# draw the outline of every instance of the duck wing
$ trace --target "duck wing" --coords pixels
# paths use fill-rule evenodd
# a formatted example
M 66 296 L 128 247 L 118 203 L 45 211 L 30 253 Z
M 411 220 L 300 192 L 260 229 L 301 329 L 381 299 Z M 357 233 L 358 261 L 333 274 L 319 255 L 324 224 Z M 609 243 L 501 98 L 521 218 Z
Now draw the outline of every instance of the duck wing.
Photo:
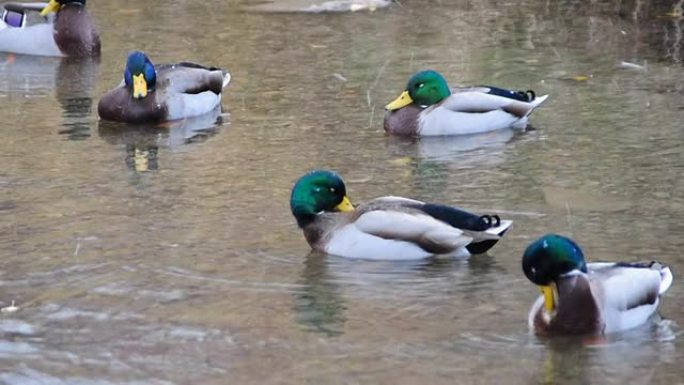
M 388 240 L 394 240 L 412 243 L 433 254 L 444 254 L 452 252 L 469 244 L 473 240 L 465 232 L 433 217 L 419 208 L 426 204 L 420 201 L 398 197 L 383 197 L 371 201 L 357 208 L 358 213 L 353 223 L 356 228 L 364 233 Z
M 655 303 L 660 295 L 668 289 L 672 282 L 672 273 L 668 267 L 654 261 L 649 262 L 627 263 L 590 263 L 587 266 L 592 283 L 600 283 L 600 291 L 603 295 L 603 302 L 606 306 L 618 310 L 629 310 L 644 305 L 649 305 Z
M 468 246 L 471 253 L 481 253 L 493 246 L 500 237 L 511 225 L 513 221 L 501 221 L 498 216 L 478 216 L 467 211 L 446 205 L 432 204 L 406 198 L 389 196 L 375 199 L 358 208 L 359 215 L 355 222 L 356 226 L 364 232 L 387 239 L 400 239 L 416 243 L 426 250 L 438 254 L 448 253 L 460 247 Z M 484 250 L 469 248 L 479 243 Z
M 637 326 L 647 320 L 655 311 L 658 304 L 659 296 L 667 290 L 673 281 L 672 274 L 669 268 L 657 262 L 641 262 L 637 263 L 591 263 L 587 265 L 591 284 L 598 301 L 603 309 L 607 332 L 623 330 Z
M 157 72 L 158 82 L 169 90 L 177 93 L 194 94 L 199 94 L 203 92 L 210 91 L 217 95 L 221 93 L 223 88 L 229 84 L 231 78 L 229 73 L 219 68 L 209 67 L 202 66 L 198 64 L 185 62 L 174 64 L 165 64 L 154 66 Z
M 512 91 L 494 87 L 484 86 L 478 86 L 476 87 L 458 88 L 454 89 L 451 95 L 437 106 L 445 108 L 454 112 L 483 113 L 498 110 L 502 110 L 520 118 L 527 116 L 547 99 L 549 95 L 536 96 L 533 91 Z

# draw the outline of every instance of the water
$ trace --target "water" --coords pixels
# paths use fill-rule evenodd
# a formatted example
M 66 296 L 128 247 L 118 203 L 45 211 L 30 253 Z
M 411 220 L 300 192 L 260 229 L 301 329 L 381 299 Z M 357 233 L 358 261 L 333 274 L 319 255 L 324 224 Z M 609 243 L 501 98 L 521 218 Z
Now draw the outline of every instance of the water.
M 684 372 L 680 322 L 684 318 L 682 285 L 676 281 L 660 306 L 664 319 L 630 332 L 605 338 L 542 340 L 528 334 L 525 316 L 539 291 L 522 276 L 519 257 L 529 241 L 550 230 L 577 237 L 591 260 L 636 260 L 656 257 L 671 266 L 677 278 L 684 269 L 681 255 L 684 206 L 682 139 L 684 72 L 681 63 L 682 20 L 667 15 L 673 8 L 664 2 L 427 1 L 415 0 L 370 12 L 319 14 L 245 11 L 256 2 L 232 1 L 123 3 L 103 0 L 88 4 L 103 34 L 103 54 L 99 64 L 0 56 L 0 216 L 0 304 L 18 303 L 19 312 L 0 314 L 0 382 L 7 384 L 358 384 L 473 383 L 546 384 L 679 383 Z M 490 253 L 467 261 L 442 259 L 404 263 L 353 261 L 311 253 L 288 208 L 291 183 L 311 168 L 332 168 L 343 174 L 354 202 L 390 193 L 496 213 L 516 221 L 513 230 Z M 485 83 L 552 94 L 549 102 L 532 116 L 533 130 L 523 133 L 502 132 L 482 137 L 421 140 L 390 138 L 382 133 L 382 107 L 400 92 L 410 74 L 427 66 L 442 71 L 455 85 Z M 148 130 L 98 122 L 94 108 L 100 95 L 120 81 L 127 51 L 145 49 L 155 62 L 190 60 L 229 68 L 234 78 L 224 97 L 224 113 L 203 121 Z

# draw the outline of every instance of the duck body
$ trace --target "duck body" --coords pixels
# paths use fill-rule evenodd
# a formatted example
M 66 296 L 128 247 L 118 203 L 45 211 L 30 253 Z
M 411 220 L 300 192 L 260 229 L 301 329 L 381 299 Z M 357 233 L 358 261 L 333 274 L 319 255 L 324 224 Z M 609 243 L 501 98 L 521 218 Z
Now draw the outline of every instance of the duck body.
M 7 3 L 3 5 L 3 23 L 0 27 L 0 51 L 20 54 L 44 56 L 63 56 L 80 57 L 99 56 L 101 47 L 99 34 L 85 7 L 85 1 L 61 0 L 53 0 L 49 3 Z M 47 17 L 36 17 L 38 10 Z M 56 11 L 54 17 L 49 14 Z
M 498 216 L 479 216 L 457 208 L 436 204 L 432 204 L 410 199 L 390 196 L 378 198 L 353 208 L 344 194 L 335 199 L 330 199 L 331 206 L 320 210 L 306 210 L 302 208 L 306 205 L 302 191 L 312 178 L 322 176 L 334 179 L 328 171 L 316 171 L 302 177 L 293 190 L 291 206 L 299 225 L 312 249 L 343 257 L 363 259 L 402 260 L 420 259 L 436 255 L 446 255 L 462 257 L 483 253 L 494 246 L 497 242 L 512 225 L 512 221 L 500 220 Z M 333 189 L 337 192 L 345 190 L 339 185 Z M 322 191 L 331 189 L 323 186 Z
M 384 121 L 384 130 L 390 134 L 416 136 L 434 136 L 478 134 L 508 128 L 523 129 L 527 126 L 529 115 L 549 97 L 546 95 L 537 97 L 533 91 L 513 91 L 495 87 L 483 86 L 460 88 L 450 88 L 442 76 L 434 71 L 422 71 L 413 76 L 409 81 L 407 88 L 397 99 L 386 106 L 386 113 Z
M 124 81 L 117 87 L 103 95 L 98 104 L 98 113 L 101 119 L 127 123 L 156 123 L 176 120 L 203 115 L 215 110 L 221 103 L 222 90 L 230 81 L 230 74 L 218 68 L 211 68 L 192 63 L 185 63 L 159 65 L 153 66 L 145 56 L 146 75 L 141 72 L 137 75 L 142 77 L 140 82 L 149 82 L 144 86 L 146 95 L 136 97 L 133 85 L 133 77 L 127 65 Z M 155 79 L 152 84 L 150 78 Z
M 590 263 L 570 268 L 569 259 L 559 259 L 560 263 L 567 272 L 558 275 L 553 280 L 542 285 L 542 294 L 532 307 L 528 316 L 528 324 L 531 330 L 541 335 L 556 334 L 566 335 L 603 334 L 618 332 L 634 328 L 644 323 L 656 312 L 660 297 L 672 285 L 673 277 L 669 267 L 656 262 L 622 263 Z M 549 257 L 547 253 L 544 261 L 528 265 L 524 269 L 528 278 L 543 275 L 554 268 L 554 256 Z M 558 240 L 546 235 L 541 241 L 542 246 L 546 237 L 546 249 L 553 249 Z

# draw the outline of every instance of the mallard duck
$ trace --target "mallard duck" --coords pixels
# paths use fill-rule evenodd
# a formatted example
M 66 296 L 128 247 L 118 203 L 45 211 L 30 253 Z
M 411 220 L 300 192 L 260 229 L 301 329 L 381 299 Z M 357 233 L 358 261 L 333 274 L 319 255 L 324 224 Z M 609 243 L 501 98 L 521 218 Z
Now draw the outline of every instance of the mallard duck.
M 425 70 L 417 73 L 410 78 L 405 91 L 385 107 L 386 111 L 384 123 L 384 130 L 391 134 L 417 136 L 432 136 L 477 134 L 507 128 L 524 129 L 527 125 L 528 116 L 547 99 L 548 95 L 537 97 L 533 91 L 512 91 L 494 87 L 484 86 L 451 89 L 442 75 L 434 70 Z
M 581 249 L 574 241 L 566 237 L 554 234 L 548 234 L 535 241 L 525 250 L 522 261 L 523 271 L 529 280 L 540 286 L 542 294 L 534 304 L 529 314 L 528 321 L 530 328 L 540 334 L 599 334 L 623 331 L 638 326 L 646 321 L 656 311 L 660 297 L 671 285 L 673 278 L 670 268 L 657 262 L 629 263 L 586 263 Z
M 391 196 L 377 198 L 355 208 L 347 197 L 345 183 L 336 173 L 325 170 L 317 170 L 309 173 L 300 178 L 293 187 L 290 202 L 292 212 L 312 249 L 339 256 L 352 258 L 397 260 L 418 259 L 441 254 L 460 256 L 484 253 L 496 243 L 512 225 L 511 220 L 502 220 L 496 215 L 486 215 L 480 216 L 449 206 L 427 203 L 411 199 Z
M 122 83 L 116 88 L 107 92 L 98 102 L 98 113 L 101 119 L 129 123 L 155 123 L 176 120 L 201 115 L 212 111 L 220 105 L 222 90 L 231 80 L 230 74 L 219 68 L 208 67 L 186 62 L 169 65 L 154 65 L 143 52 L 135 51 L 129 54 Z
M 53 56 L 73 56 L 77 57 L 96 56 L 100 54 L 100 39 L 99 34 L 85 7 L 86 0 L 50 0 L 50 3 L 3 3 L 2 23 L 0 23 L 0 52 L 7 52 L 30 55 Z M 39 12 L 44 17 L 35 19 L 29 16 Z M 54 19 L 48 17 L 51 13 L 56 13 Z

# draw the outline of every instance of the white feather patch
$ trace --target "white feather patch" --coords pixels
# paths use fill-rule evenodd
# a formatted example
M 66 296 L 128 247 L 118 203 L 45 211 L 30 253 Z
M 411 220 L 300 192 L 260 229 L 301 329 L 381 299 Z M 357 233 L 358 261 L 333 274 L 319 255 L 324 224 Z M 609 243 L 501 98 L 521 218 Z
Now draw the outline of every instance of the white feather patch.
M 222 87 L 223 88 L 224 88 L 230 84 L 232 78 L 230 73 L 226 72 L 225 73 L 223 78 Z
M 542 95 L 544 96 L 539 96 L 534 99 L 530 103 L 532 106 L 528 112 L 527 112 L 526 116 L 529 116 L 534 110 L 535 109 L 545 102 L 549 96 L 550 95 Z
M 671 271 L 669 267 L 667 266 L 662 266 L 664 267 L 660 270 L 661 276 L 661 282 L 659 292 L 661 295 L 667 291 L 671 285 L 673 281 L 673 276 Z
M 45 23 L 23 28 L 7 28 L 0 30 L 0 52 L 8 52 L 22 54 L 44 56 L 53 56 L 60 57 L 64 56 L 57 46 L 54 40 L 54 29 L 52 23 Z

